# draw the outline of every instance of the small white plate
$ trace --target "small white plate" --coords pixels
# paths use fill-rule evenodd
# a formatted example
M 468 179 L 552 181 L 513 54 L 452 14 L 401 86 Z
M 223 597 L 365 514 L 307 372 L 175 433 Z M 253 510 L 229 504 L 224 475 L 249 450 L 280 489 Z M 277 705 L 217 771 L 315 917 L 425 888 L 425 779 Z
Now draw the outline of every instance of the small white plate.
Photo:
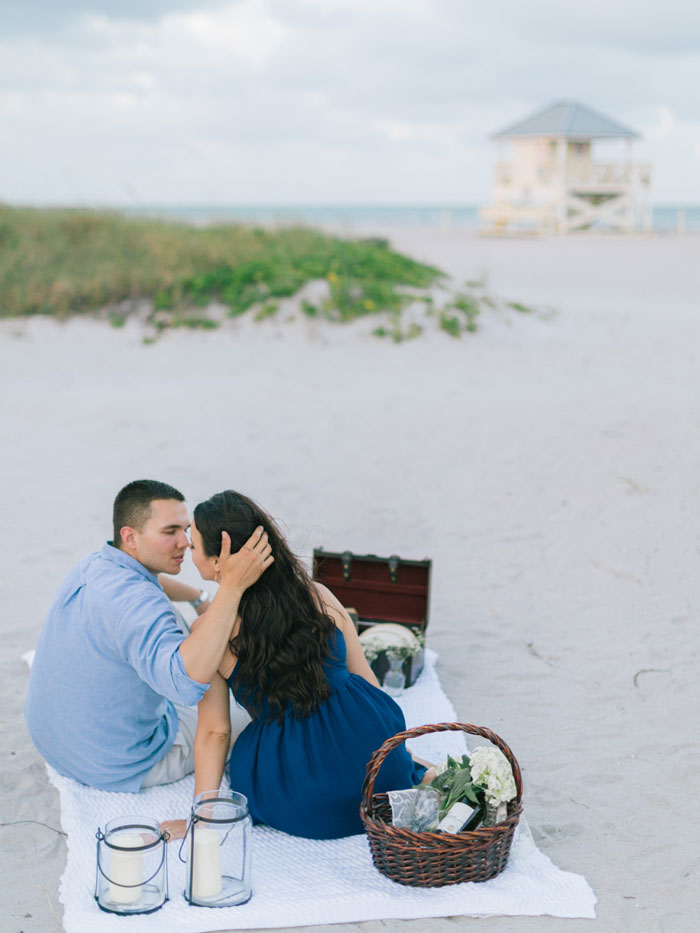
M 408 646 L 418 648 L 418 642 L 412 631 L 407 627 L 394 623 L 382 623 L 374 625 L 364 631 L 359 637 L 360 641 L 364 643 L 369 640 L 388 646 Z

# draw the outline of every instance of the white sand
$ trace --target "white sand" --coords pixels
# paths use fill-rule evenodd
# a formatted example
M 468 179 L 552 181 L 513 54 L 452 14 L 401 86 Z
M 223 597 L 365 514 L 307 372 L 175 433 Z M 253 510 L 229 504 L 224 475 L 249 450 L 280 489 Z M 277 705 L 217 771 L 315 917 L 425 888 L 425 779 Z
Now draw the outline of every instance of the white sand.
M 540 848 L 562 868 L 584 873 L 599 896 L 597 930 L 695 931 L 698 882 L 698 657 L 700 438 L 699 240 L 594 238 L 553 241 L 478 240 L 470 232 L 394 231 L 394 245 L 438 264 L 462 280 L 487 273 L 491 288 L 506 298 L 555 306 L 560 313 L 551 321 L 522 316 L 487 319 L 481 332 L 458 341 L 438 333 L 398 346 L 364 336 L 356 329 L 241 323 L 208 333 L 174 332 L 148 347 L 137 324 L 118 330 L 91 320 L 1 322 L 0 375 L 2 388 L 3 566 L 2 822 L 27 819 L 59 827 L 58 801 L 24 729 L 22 709 L 27 673 L 18 656 L 33 645 L 54 590 L 72 564 L 109 537 L 110 500 L 123 483 L 141 476 L 159 477 L 183 489 L 191 502 L 230 485 L 253 496 L 285 522 L 295 548 L 306 556 L 316 546 L 434 558 L 430 645 L 439 652 L 442 683 L 463 720 L 490 726 L 510 742 L 524 770 L 528 819 Z M 65 858 L 65 840 L 39 824 L 2 826 L 2 929 L 27 932 L 60 930 L 57 889 Z M 584 928 L 591 921 L 461 919 L 367 924 L 332 929 L 440 931 L 477 925 L 488 931 L 565 931 Z

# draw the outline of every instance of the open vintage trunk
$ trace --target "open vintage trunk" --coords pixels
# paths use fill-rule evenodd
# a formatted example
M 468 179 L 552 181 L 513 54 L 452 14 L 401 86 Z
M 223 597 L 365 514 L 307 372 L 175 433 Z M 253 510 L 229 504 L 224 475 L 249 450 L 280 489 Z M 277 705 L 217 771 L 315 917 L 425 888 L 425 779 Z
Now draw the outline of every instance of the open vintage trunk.
M 349 551 L 336 553 L 314 548 L 312 578 L 326 585 L 346 607 L 351 607 L 356 611 L 358 630 L 360 634 L 375 625 L 389 622 L 408 627 L 414 634 L 424 636 L 428 621 L 431 560 L 404 560 L 396 555 L 385 558 L 374 555 L 356 555 Z M 423 668 L 424 650 L 417 655 L 406 659 L 403 666 L 407 686 L 413 684 Z M 390 665 L 383 651 L 370 665 L 381 684 Z

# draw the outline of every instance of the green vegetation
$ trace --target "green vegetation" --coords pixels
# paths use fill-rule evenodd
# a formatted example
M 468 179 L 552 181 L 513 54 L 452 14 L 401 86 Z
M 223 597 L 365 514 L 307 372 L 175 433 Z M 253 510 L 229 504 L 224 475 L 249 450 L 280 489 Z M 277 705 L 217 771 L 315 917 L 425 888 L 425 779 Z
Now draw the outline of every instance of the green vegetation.
M 477 328 L 477 319 L 481 312 L 479 300 L 473 295 L 459 294 L 453 298 L 452 305 L 456 310 L 463 312 L 465 320 L 464 329 L 470 332 L 476 332 Z
M 276 315 L 279 308 L 279 303 L 274 301 L 269 301 L 259 307 L 254 316 L 254 321 L 261 321 Z
M 402 328 L 400 318 L 396 318 L 391 327 L 379 326 L 372 331 L 372 334 L 377 337 L 388 337 L 392 339 L 394 343 L 398 343 L 416 338 L 423 332 L 423 328 L 418 323 L 414 322 L 410 323 L 406 329 Z
M 440 311 L 439 320 L 439 325 L 441 329 L 454 338 L 459 338 L 463 330 L 462 323 L 458 317 L 447 310 L 445 309 Z
M 184 327 L 192 329 L 203 329 L 207 330 L 216 329 L 220 322 L 203 317 L 186 315 L 174 317 L 171 326 L 178 327 Z
M 113 328 L 124 328 L 131 314 L 137 314 L 149 328 L 143 342 L 151 343 L 170 328 L 219 328 L 223 312 L 235 317 L 251 311 L 253 320 L 261 323 L 278 315 L 282 300 L 298 296 L 296 307 L 302 317 L 343 323 L 372 315 L 377 322 L 370 333 L 397 343 L 416 338 L 427 329 L 440 329 L 453 338 L 476 332 L 484 310 L 530 313 L 535 310 L 518 302 L 500 302 L 489 296 L 483 281 L 468 281 L 456 292 L 440 270 L 395 252 L 384 238 L 343 239 L 305 228 L 269 230 L 232 224 L 198 228 L 186 224 L 128 218 L 117 213 L 76 210 L 41 210 L 0 207 L 0 318 L 42 314 L 63 318 L 76 314 L 102 312 Z M 307 295 L 299 293 L 310 283 L 315 283 Z
M 302 228 L 271 231 L 236 225 L 223 225 L 200 229 L 183 224 L 131 219 L 112 213 L 77 210 L 35 210 L 0 207 L 0 316 L 46 314 L 59 317 L 93 311 L 135 298 L 151 298 L 155 312 L 172 312 L 169 326 L 216 327 L 215 323 L 190 312 L 218 300 L 228 306 L 231 315 L 240 315 L 255 305 L 264 307 L 259 316 L 268 317 L 276 300 L 294 295 L 309 281 L 326 279 L 330 296 L 318 307 L 306 303 L 305 314 L 317 313 L 338 322 L 381 311 L 399 311 L 411 298 L 397 291 L 398 287 L 428 288 L 441 278 L 441 271 L 396 253 L 383 240 L 345 240 Z M 113 314 L 112 324 L 120 326 Z
M 505 304 L 507 308 L 510 308 L 520 313 L 528 314 L 533 312 L 533 308 L 530 307 L 518 302 L 509 302 Z

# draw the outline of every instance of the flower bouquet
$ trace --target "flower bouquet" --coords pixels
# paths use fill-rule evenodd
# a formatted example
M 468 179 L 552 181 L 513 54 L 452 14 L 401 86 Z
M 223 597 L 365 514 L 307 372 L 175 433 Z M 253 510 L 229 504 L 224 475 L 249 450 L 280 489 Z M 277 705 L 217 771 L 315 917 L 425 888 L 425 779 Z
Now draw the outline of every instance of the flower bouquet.
M 418 655 L 425 649 L 425 633 L 418 632 L 412 633 L 412 637 L 408 643 L 402 644 L 385 643 L 375 632 L 369 632 L 367 637 L 362 640 L 363 652 L 367 661 L 371 664 L 383 653 L 388 660 L 395 659 L 403 662 Z
M 493 826 L 507 818 L 507 804 L 516 797 L 516 786 L 511 766 L 504 754 L 497 747 L 483 746 L 475 749 L 469 756 L 465 754 L 458 760 L 449 756 L 444 764 L 438 767 L 432 780 L 407 791 L 393 791 L 389 793 L 393 824 L 410 830 L 454 833 L 473 829 L 478 825 Z
M 465 755 L 458 761 L 449 756 L 446 763 L 437 773 L 430 786 L 443 795 L 439 816 L 441 823 L 451 813 L 467 817 L 456 831 L 465 828 L 472 828 L 479 823 L 486 826 L 494 825 L 507 817 L 507 805 L 516 795 L 515 782 L 510 764 L 501 750 L 491 746 L 482 746 L 475 749 L 470 756 Z M 453 816 L 450 826 L 456 821 Z M 446 824 L 445 831 L 450 831 Z
M 404 629 L 404 637 L 398 642 L 394 640 L 398 626 L 393 624 L 375 626 L 361 635 L 360 639 L 365 657 L 385 690 L 392 695 L 399 695 L 405 687 L 413 683 L 422 669 L 425 644 L 425 632 L 415 632 L 408 628 Z M 392 637 L 386 638 L 390 629 Z

